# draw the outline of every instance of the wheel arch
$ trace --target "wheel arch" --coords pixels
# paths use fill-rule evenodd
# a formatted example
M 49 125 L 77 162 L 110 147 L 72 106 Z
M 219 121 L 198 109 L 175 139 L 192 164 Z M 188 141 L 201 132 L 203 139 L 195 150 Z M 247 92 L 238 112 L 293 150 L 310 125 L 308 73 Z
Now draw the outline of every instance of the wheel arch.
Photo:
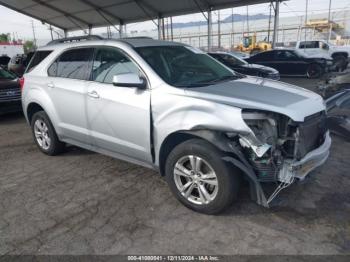
M 57 133 L 58 134 L 60 133 L 58 129 L 57 123 L 59 123 L 59 119 L 54 106 L 53 102 L 48 94 L 44 91 L 38 88 L 31 88 L 22 99 L 23 109 L 26 118 L 29 124 L 30 124 L 32 116 L 37 112 L 40 110 L 44 111 L 48 116 L 51 122 Z
M 161 175 L 164 176 L 165 172 L 165 163 L 168 155 L 175 146 L 190 139 L 199 138 L 204 140 L 220 150 L 226 155 L 223 159 L 225 162 L 239 169 L 242 173 L 249 183 L 251 199 L 263 206 L 268 207 L 267 199 L 254 171 L 242 152 L 240 146 L 229 139 L 223 131 L 209 130 L 186 130 L 175 132 L 167 136 L 161 146 L 159 154 L 159 170 Z
M 38 112 L 41 111 L 45 111 L 43 107 L 38 103 L 36 102 L 32 102 L 30 103 L 29 103 L 26 109 L 26 116 L 29 123 L 31 123 L 33 115 Z
M 158 157 L 159 161 L 159 170 L 161 175 L 164 176 L 164 169 L 166 160 L 169 154 L 175 146 L 186 141 L 194 138 L 198 138 L 203 140 L 209 143 L 221 151 L 227 153 L 228 155 L 233 154 L 232 148 L 230 148 L 230 143 L 229 139 L 225 136 L 225 132 L 221 131 L 212 130 L 206 129 L 200 130 L 185 130 L 177 131 L 168 135 L 164 140 L 160 148 Z

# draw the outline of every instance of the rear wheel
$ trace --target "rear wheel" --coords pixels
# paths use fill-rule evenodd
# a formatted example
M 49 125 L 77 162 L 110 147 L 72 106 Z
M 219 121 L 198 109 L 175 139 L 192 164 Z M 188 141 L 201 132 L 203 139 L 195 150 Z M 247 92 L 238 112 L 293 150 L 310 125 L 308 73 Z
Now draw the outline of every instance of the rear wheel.
M 320 78 L 323 72 L 323 71 L 322 67 L 318 64 L 310 64 L 307 69 L 307 72 L 306 73 L 308 78 L 314 79 L 315 78 Z
M 232 168 L 222 159 L 223 155 L 220 151 L 210 144 L 205 141 L 198 139 L 192 139 L 176 146 L 167 158 L 165 172 L 167 181 L 173 193 L 179 201 L 189 208 L 198 212 L 209 214 L 216 214 L 222 211 L 230 205 L 237 196 L 239 185 L 239 179 L 238 172 Z
M 31 122 L 31 127 L 35 143 L 36 143 L 40 150 L 44 153 L 48 155 L 56 155 L 62 152 L 65 148 L 65 144 L 59 141 L 58 137 L 50 120 L 46 113 L 43 111 L 39 111 L 33 115 Z

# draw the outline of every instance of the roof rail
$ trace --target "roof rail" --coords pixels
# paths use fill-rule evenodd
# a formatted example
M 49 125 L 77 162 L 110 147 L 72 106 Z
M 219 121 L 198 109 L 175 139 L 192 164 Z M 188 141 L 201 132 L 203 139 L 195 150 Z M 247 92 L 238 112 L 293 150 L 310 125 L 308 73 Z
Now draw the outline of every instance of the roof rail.
M 152 39 L 153 41 L 153 38 L 152 37 L 144 36 L 136 36 L 132 37 L 126 37 L 120 38 L 120 40 L 127 39 Z
M 63 38 L 53 40 L 47 43 L 47 45 L 51 45 L 63 43 L 74 42 L 84 41 L 93 40 L 103 40 L 104 38 L 100 36 L 96 35 L 87 35 L 85 36 L 78 36 Z

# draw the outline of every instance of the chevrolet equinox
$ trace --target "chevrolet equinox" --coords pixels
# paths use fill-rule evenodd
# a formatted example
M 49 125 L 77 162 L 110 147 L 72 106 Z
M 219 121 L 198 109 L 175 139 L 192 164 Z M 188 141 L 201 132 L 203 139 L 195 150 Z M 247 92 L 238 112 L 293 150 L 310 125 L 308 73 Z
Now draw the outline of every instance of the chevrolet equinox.
M 272 80 L 238 74 L 200 50 L 184 44 L 143 38 L 115 40 L 94 40 L 52 44 L 39 48 L 33 57 L 21 82 L 23 110 L 33 133 L 34 140 L 41 151 L 48 155 L 61 153 L 67 143 L 157 170 L 166 180 L 175 197 L 186 206 L 196 211 L 208 214 L 214 214 L 224 210 L 236 199 L 242 177 L 249 182 L 251 198 L 259 204 L 267 207 L 279 192 L 297 180 L 304 179 L 306 175 L 325 162 L 328 157 L 331 141 L 325 122 L 326 116 L 324 101 L 319 95 L 299 87 Z M 270 193 L 266 193 L 265 183 L 276 185 Z

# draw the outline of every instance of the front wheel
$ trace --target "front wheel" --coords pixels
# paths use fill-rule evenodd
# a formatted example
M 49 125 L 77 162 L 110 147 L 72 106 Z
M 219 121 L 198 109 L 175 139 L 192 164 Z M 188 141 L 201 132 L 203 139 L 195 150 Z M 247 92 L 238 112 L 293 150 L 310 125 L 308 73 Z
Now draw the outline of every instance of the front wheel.
M 345 56 L 340 55 L 336 55 L 334 58 L 334 64 L 336 68 L 336 70 L 341 72 L 345 70 L 346 69 L 348 64 L 347 59 Z
M 310 64 L 307 69 L 307 72 L 306 73 L 308 78 L 312 79 L 319 78 L 320 78 L 323 72 L 323 71 L 322 67 L 318 64 Z
M 165 170 L 166 179 L 173 193 L 179 201 L 189 208 L 198 212 L 208 214 L 216 214 L 222 211 L 230 205 L 237 196 L 239 185 L 239 179 L 238 172 L 229 165 L 222 159 L 223 155 L 220 151 L 210 144 L 205 141 L 198 139 L 191 139 L 176 146 L 167 158 Z

